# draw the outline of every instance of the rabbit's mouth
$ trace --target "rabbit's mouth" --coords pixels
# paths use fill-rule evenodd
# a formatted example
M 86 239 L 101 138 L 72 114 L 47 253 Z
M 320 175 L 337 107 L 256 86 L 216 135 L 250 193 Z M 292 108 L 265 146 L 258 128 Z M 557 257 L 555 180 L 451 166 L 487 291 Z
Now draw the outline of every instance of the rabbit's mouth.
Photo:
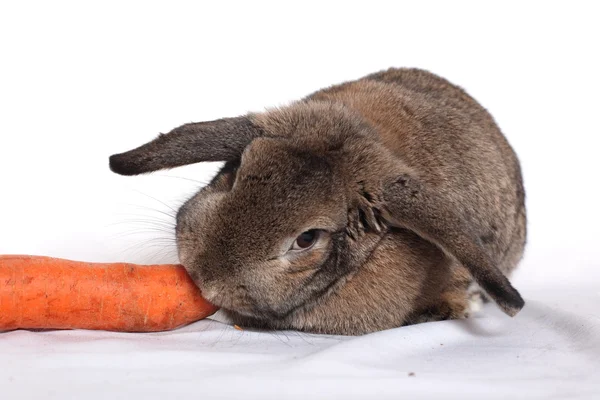
M 202 294 L 208 301 L 224 310 L 234 310 L 244 315 L 251 316 L 255 315 L 256 301 L 249 296 L 246 287 L 243 285 L 238 285 L 233 288 L 224 284 L 219 285 L 212 285 L 202 289 Z

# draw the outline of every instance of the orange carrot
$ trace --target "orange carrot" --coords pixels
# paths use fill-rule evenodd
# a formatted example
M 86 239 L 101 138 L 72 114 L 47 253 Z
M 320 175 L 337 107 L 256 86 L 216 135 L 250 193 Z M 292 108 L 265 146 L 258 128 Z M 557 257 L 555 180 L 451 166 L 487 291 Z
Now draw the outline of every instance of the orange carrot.
M 136 332 L 147 332 L 171 330 L 206 317 L 216 312 L 217 308 L 202 297 L 200 291 L 181 265 L 140 265 L 121 263 L 102 264 L 82 262 L 40 256 L 0 255 L 0 331 L 19 329 L 85 329 Z

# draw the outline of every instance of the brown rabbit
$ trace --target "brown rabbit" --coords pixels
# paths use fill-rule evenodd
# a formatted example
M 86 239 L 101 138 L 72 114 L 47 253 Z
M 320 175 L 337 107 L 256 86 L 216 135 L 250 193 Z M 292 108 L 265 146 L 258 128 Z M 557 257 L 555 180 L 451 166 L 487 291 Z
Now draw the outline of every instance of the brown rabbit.
M 520 295 L 506 279 L 522 257 L 527 232 L 522 179 L 518 159 L 488 112 L 462 89 L 433 74 L 419 69 L 391 69 L 324 89 L 286 107 L 239 117 L 184 125 L 136 149 L 110 157 L 110 169 L 119 174 L 132 175 L 204 161 L 227 161 L 216 177 L 178 210 L 176 232 L 180 260 L 209 300 L 222 307 L 235 323 L 246 326 L 339 334 L 361 334 L 422 321 L 465 317 L 468 313 L 469 288 L 475 283 L 511 317 L 525 305 Z

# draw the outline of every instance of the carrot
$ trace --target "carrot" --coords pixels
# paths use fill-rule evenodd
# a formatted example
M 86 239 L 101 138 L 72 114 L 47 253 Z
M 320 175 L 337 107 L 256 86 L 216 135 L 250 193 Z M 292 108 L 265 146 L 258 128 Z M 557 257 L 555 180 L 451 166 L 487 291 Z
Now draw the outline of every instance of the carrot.
M 188 275 L 183 267 L 178 265 L 152 265 L 146 266 L 122 263 L 90 263 L 38 256 L 6 255 L 0 257 L 0 331 L 19 329 L 84 329 L 135 332 L 149 332 L 170 330 L 204 318 L 216 312 L 217 308 L 202 297 L 200 291 Z

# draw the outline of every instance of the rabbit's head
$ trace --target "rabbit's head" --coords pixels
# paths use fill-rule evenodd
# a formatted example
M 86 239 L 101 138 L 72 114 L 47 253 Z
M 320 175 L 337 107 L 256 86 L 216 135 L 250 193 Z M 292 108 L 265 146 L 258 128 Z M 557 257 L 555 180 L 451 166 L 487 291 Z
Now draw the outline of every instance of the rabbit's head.
M 203 161 L 226 161 L 225 166 L 215 178 L 182 206 L 177 215 L 176 234 L 180 260 L 208 300 L 225 309 L 256 318 L 280 318 L 320 296 L 358 267 L 381 237 L 382 226 L 377 210 L 366 207 L 370 199 L 367 171 L 379 171 L 386 168 L 386 153 L 368 126 L 339 107 L 317 103 L 299 103 L 291 107 L 248 116 L 182 126 L 135 150 L 111 157 L 110 164 L 114 172 L 129 175 Z

